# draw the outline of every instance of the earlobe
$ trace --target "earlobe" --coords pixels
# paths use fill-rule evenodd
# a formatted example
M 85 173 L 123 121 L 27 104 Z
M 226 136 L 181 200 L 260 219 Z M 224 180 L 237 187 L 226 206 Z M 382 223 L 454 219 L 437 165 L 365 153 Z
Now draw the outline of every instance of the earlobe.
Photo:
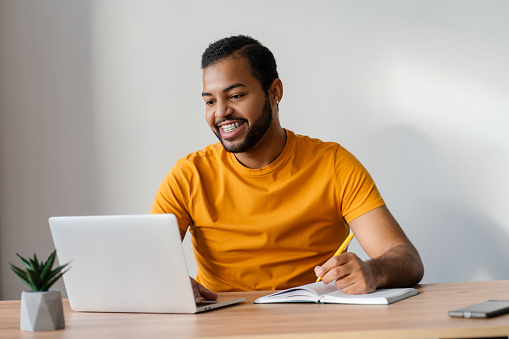
M 283 86 L 282 81 L 278 78 L 276 78 L 271 85 L 270 90 L 270 91 L 272 94 L 272 98 L 275 102 L 277 105 L 281 101 L 283 93 Z

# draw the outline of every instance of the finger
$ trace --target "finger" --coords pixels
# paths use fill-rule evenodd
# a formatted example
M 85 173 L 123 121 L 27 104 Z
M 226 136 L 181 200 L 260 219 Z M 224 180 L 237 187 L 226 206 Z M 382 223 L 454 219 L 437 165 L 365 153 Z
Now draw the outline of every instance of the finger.
M 322 276 L 322 281 L 326 284 L 328 284 L 333 281 L 343 278 L 349 274 L 348 270 L 344 266 L 334 267 L 327 272 Z
M 364 279 L 350 279 L 350 277 L 340 280 L 336 280 L 336 287 L 341 290 L 346 294 L 363 294 L 373 292 L 376 288 L 369 287 Z
M 190 278 L 191 280 L 191 284 L 192 286 L 195 299 L 196 304 L 197 303 L 201 302 L 202 298 L 200 292 L 198 288 L 198 284 L 194 279 Z
M 376 288 L 376 284 L 374 282 L 370 277 L 370 274 L 363 269 L 362 266 L 357 267 L 353 262 L 347 269 L 349 273 L 340 278 L 336 280 L 335 284 L 338 289 L 342 289 L 345 294 L 360 294 L 373 292 Z
M 321 266 L 317 266 L 314 268 L 315 274 L 318 277 L 322 277 L 333 268 L 338 266 L 336 263 L 336 257 L 332 257 Z
M 355 278 L 351 275 L 353 274 L 347 274 L 335 280 L 335 285 L 337 288 L 343 290 L 346 294 L 345 290 L 352 286 L 354 283 L 355 285 Z
M 326 284 L 347 274 L 347 272 L 344 272 L 344 266 L 350 261 L 349 256 L 350 257 L 349 253 L 344 253 L 337 256 L 332 257 L 321 266 L 315 267 L 315 273 L 318 277 L 322 277 L 322 281 Z
M 339 255 L 331 257 L 330 259 L 326 261 L 322 267 L 324 267 L 329 270 L 330 269 L 334 267 L 343 265 L 354 259 L 356 256 L 354 253 L 350 252 L 346 252 Z
M 208 300 L 216 300 L 218 297 L 217 293 L 211 291 L 206 288 L 202 285 L 196 282 L 198 290 L 201 296 L 202 297 Z
M 322 266 L 316 266 L 314 269 L 314 270 L 316 277 L 322 277 L 325 273 L 325 271 L 320 267 Z

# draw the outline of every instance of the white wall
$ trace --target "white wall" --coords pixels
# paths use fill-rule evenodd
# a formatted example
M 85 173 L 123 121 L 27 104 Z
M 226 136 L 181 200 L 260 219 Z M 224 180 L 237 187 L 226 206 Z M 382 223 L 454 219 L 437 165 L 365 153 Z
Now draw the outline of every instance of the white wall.
M 46 218 L 52 215 L 147 213 L 160 181 L 177 159 L 216 140 L 205 123 L 201 89 L 200 55 L 208 43 L 231 34 L 250 34 L 270 48 L 276 56 L 285 91 L 279 110 L 283 125 L 295 132 L 342 143 L 362 161 L 374 177 L 388 205 L 420 251 L 426 265 L 425 283 L 436 282 L 509 279 L 509 219 L 507 213 L 509 182 L 509 60 L 509 2 L 505 1 L 255 1 L 82 1 L 0 1 L 0 299 L 18 299 L 23 286 L 9 270 L 7 261 L 16 262 L 15 253 L 47 255 L 53 248 Z M 349 248 L 365 257 L 356 242 Z

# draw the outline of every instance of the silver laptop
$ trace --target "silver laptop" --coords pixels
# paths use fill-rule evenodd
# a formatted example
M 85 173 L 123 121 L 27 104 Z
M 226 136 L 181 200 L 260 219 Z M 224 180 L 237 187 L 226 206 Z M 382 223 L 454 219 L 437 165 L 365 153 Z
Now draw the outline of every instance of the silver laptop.
M 76 311 L 109 312 L 176 313 L 195 313 L 235 304 L 245 300 L 233 298 L 196 304 L 183 252 L 180 234 L 175 216 L 171 214 L 99 216 L 50 217 L 49 224 L 60 264 L 71 262 L 70 268 L 63 277 L 71 308 Z

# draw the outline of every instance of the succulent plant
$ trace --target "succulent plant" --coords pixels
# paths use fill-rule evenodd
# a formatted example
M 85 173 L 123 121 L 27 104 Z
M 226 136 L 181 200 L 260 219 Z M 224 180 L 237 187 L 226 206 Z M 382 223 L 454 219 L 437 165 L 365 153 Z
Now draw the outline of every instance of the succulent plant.
M 18 277 L 30 287 L 32 291 L 46 291 L 69 269 L 65 270 L 63 269 L 69 265 L 69 263 L 62 265 L 53 270 L 52 269 L 55 260 L 56 250 L 51 253 L 46 262 L 38 261 L 36 254 L 34 254 L 33 258 L 26 259 L 18 254 L 16 254 L 23 264 L 26 269 L 20 268 L 10 263 L 11 269 Z

